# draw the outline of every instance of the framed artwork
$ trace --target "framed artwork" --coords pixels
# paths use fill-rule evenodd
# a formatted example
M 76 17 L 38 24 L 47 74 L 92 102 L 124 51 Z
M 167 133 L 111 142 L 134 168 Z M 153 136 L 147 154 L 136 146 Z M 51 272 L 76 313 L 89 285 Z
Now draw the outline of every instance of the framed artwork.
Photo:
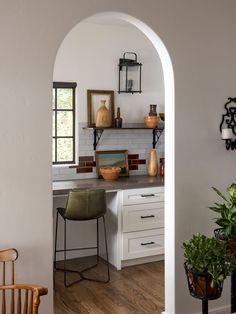
M 101 100 L 105 100 L 106 102 L 106 107 L 109 111 L 111 116 L 111 123 L 112 121 L 111 127 L 115 126 L 114 125 L 114 91 L 110 90 L 87 90 L 87 109 L 88 127 L 95 127 L 96 115 L 96 113 L 99 108 L 101 104 Z
M 100 171 L 100 167 L 120 167 L 121 169 L 120 176 L 128 176 L 129 174 L 128 159 L 128 155 L 127 150 L 113 150 L 109 151 L 96 151 L 95 153 L 96 161 L 96 165 L 98 176 L 99 177 L 101 177 Z

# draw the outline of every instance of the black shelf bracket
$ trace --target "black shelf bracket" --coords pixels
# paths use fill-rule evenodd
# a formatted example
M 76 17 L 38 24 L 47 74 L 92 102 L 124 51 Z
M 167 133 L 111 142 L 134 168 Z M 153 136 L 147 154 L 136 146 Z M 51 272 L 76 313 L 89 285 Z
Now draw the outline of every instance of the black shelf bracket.
M 158 129 L 154 128 L 152 134 L 153 132 L 153 143 L 152 141 L 153 149 L 157 148 L 156 147 L 156 145 L 164 129 L 165 128 L 161 129 Z
M 124 130 L 150 130 L 149 128 L 143 127 L 130 127 L 116 128 L 110 127 L 112 128 L 105 128 L 87 127 L 82 128 L 85 129 L 92 129 L 93 131 L 93 138 L 94 136 L 93 143 L 93 149 L 96 150 L 97 146 L 99 143 L 100 139 L 102 136 L 104 130 L 107 129 L 116 130 L 118 131 L 123 129 Z M 158 128 L 152 129 L 153 139 L 152 146 L 155 150 L 156 146 L 157 142 L 158 142 L 161 135 L 164 130 L 164 126 L 160 128 Z
M 94 138 L 93 147 L 95 151 L 98 144 L 104 130 L 105 129 L 95 129 L 94 127 L 93 132 Z

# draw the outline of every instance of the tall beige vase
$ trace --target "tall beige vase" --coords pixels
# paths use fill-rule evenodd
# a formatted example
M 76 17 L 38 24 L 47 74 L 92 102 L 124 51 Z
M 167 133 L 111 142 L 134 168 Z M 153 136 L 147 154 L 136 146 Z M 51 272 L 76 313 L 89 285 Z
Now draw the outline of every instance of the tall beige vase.
M 157 176 L 158 169 L 157 158 L 157 153 L 155 149 L 152 149 L 150 152 L 149 156 L 148 165 L 148 175 L 151 176 Z
M 111 119 L 109 110 L 106 107 L 106 100 L 101 100 L 100 103 L 101 104 L 99 108 L 96 113 L 96 127 L 110 127 L 111 125 Z

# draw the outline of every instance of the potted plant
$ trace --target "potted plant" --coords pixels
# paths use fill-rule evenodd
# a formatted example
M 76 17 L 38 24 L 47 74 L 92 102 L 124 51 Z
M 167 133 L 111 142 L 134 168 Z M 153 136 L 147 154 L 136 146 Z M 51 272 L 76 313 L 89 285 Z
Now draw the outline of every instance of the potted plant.
M 219 239 L 227 241 L 228 246 L 230 249 L 232 254 L 236 255 L 236 184 L 232 183 L 227 189 L 228 195 L 226 198 L 217 188 L 213 187 L 213 189 L 220 197 L 223 201 L 223 203 L 214 203 L 215 206 L 209 207 L 212 210 L 220 215 L 215 222 L 221 227 L 215 230 L 215 236 Z
M 215 238 L 209 238 L 201 234 L 195 234 L 191 239 L 186 241 L 183 243 L 185 262 L 184 264 L 189 286 L 190 294 L 197 298 L 205 300 L 211 300 L 220 298 L 223 287 L 223 281 L 231 272 L 235 267 L 236 264 L 235 259 L 227 250 L 225 243 Z

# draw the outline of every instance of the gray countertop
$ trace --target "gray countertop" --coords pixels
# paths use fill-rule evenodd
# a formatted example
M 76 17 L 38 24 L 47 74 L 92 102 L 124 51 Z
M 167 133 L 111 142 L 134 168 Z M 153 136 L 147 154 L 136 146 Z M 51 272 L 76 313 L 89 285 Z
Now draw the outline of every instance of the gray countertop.
M 104 189 L 108 192 L 113 192 L 121 190 L 130 189 L 152 187 L 164 186 L 164 178 L 159 176 L 155 177 L 150 177 L 146 175 L 141 176 L 121 177 L 115 181 L 106 181 L 102 179 L 92 178 L 94 179 L 83 179 L 63 181 L 57 181 L 53 182 L 53 195 L 61 195 L 68 194 L 69 191 L 73 189 L 84 188 L 100 188 Z

